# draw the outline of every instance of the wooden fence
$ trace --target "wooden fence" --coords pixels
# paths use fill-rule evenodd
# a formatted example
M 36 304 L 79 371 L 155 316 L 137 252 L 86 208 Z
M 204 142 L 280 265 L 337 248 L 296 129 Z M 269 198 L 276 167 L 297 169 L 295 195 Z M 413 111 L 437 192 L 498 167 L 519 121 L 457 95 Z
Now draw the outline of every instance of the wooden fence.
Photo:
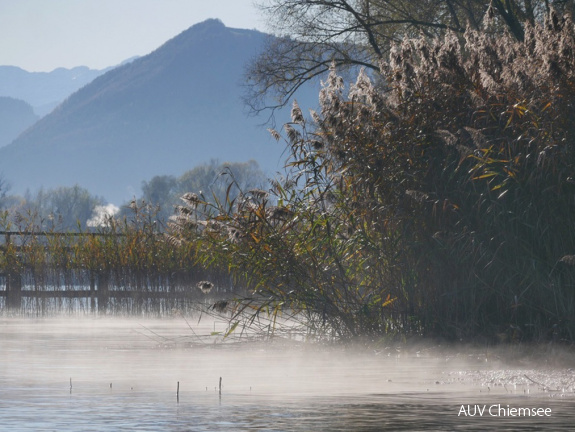
M 0 268 L 0 309 L 16 311 L 25 309 L 35 313 L 41 311 L 52 312 L 67 308 L 71 309 L 80 307 L 94 313 L 125 313 L 160 312 L 172 309 L 186 309 L 191 305 L 205 302 L 209 299 L 215 301 L 234 289 L 227 275 L 215 275 L 208 276 L 200 269 L 190 269 L 185 274 L 139 273 L 137 277 L 127 278 L 110 271 L 77 269 L 63 271 L 57 268 L 44 269 L 41 274 L 36 270 L 23 266 L 17 271 Z M 0 254 L 5 254 L 9 247 L 19 249 L 23 238 L 34 236 L 47 238 L 51 236 L 105 236 L 109 235 L 122 236 L 122 234 L 31 232 L 6 232 L 0 232 L 0 238 L 4 240 L 0 245 Z M 208 296 L 196 287 L 198 281 L 208 279 L 214 283 L 214 290 Z

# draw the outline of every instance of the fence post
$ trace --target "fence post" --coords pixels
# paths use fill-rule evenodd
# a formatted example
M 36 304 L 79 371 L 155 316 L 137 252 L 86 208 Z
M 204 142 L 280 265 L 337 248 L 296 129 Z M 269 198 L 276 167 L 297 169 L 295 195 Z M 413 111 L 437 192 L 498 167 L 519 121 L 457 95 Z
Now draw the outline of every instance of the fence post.
M 91 313 L 95 313 L 96 311 L 96 296 L 95 279 L 94 272 L 90 270 L 90 277 L 89 275 L 90 283 L 90 307 Z
M 98 313 L 102 314 L 106 313 L 108 309 L 109 297 L 108 276 L 109 275 L 103 272 L 99 272 L 98 275 Z
M 21 305 L 22 291 L 21 293 L 22 283 L 21 274 L 13 269 L 9 268 L 6 275 L 6 305 L 8 309 L 20 309 Z M 6 250 L 10 247 L 11 238 L 10 233 L 6 233 Z
M 21 309 L 21 299 L 22 295 L 21 290 L 21 278 L 20 274 L 13 272 L 9 272 L 6 276 L 6 288 L 7 292 L 6 297 L 6 304 L 7 308 L 12 309 Z

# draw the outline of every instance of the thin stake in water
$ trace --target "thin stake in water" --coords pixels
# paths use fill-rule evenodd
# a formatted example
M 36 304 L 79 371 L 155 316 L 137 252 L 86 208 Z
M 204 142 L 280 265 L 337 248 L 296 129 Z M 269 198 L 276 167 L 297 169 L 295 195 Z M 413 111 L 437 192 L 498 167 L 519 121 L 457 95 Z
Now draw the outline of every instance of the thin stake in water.
M 179 390 L 180 384 L 178 380 L 177 385 L 177 403 L 179 403 Z

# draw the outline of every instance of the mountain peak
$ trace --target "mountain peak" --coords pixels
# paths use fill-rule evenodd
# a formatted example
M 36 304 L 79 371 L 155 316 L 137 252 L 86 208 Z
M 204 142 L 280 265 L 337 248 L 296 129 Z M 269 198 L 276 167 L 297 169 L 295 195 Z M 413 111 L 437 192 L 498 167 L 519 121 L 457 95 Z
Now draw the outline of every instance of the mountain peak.
M 160 51 L 163 55 L 167 55 L 184 50 L 184 45 L 193 44 L 203 44 L 211 40 L 216 40 L 227 37 L 228 31 L 229 30 L 220 19 L 214 19 L 212 18 L 193 25 L 168 41 L 155 51 Z
M 224 24 L 220 19 L 216 18 L 211 18 L 196 24 L 192 26 L 192 28 L 201 29 L 205 28 L 210 29 L 225 28 Z
M 184 34 L 188 33 L 197 37 L 207 36 L 208 37 L 215 35 L 221 34 L 226 31 L 226 27 L 223 22 L 219 19 L 211 18 L 199 23 L 193 25 L 182 33 Z

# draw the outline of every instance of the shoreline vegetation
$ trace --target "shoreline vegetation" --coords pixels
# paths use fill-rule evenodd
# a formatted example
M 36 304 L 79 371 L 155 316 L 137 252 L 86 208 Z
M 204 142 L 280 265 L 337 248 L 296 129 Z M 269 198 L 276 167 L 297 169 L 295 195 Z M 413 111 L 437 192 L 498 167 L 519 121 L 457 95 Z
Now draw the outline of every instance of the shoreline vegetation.
M 406 39 L 391 48 L 389 58 L 381 60 L 378 75 L 360 71 L 355 83 L 346 84 L 333 65 L 320 93 L 320 110 L 307 117 L 294 100 L 291 116 L 282 133 L 270 129 L 272 136 L 286 147 L 286 173 L 272 180 L 270 189 L 243 190 L 231 174 L 227 195 L 209 200 L 200 193 L 186 193 L 164 230 L 158 227 L 151 212 L 135 204 L 133 220 L 109 220 L 98 236 L 23 236 L 18 243 L 4 243 L 0 259 L 0 271 L 7 274 L 26 270 L 39 288 L 50 275 L 65 279 L 81 272 L 114 279 L 116 286 L 134 285 L 140 289 L 195 289 L 200 299 L 207 288 L 235 287 L 206 306 L 205 311 L 229 317 L 229 334 L 267 323 L 258 330 L 272 334 L 280 329 L 282 320 L 294 321 L 317 339 L 340 341 L 427 338 L 480 343 L 517 343 L 550 342 L 571 345 L 575 339 L 575 122 L 575 27 L 569 16 L 561 17 L 551 11 L 542 23 L 526 24 L 523 41 L 507 33 L 491 33 L 469 28 L 462 34 Z M 34 231 L 24 220 L 14 228 L 5 215 L 4 230 Z
M 320 110 L 308 119 L 294 101 L 291 122 L 284 126 L 287 159 L 285 177 L 273 181 L 270 191 L 254 190 L 212 205 L 193 195 L 183 196 L 184 203 L 170 224 L 172 244 L 197 243 L 202 264 L 225 263 L 232 274 L 242 277 L 252 285 L 254 297 L 236 302 L 237 313 L 273 315 L 284 309 L 297 312 L 313 330 L 339 340 L 418 335 L 464 341 L 485 339 L 506 342 L 545 341 L 573 343 L 575 335 L 575 233 L 572 216 L 575 210 L 574 167 L 575 27 L 569 15 L 561 17 L 552 9 L 541 23 L 527 23 L 521 41 L 511 35 L 468 28 L 461 36 L 448 31 L 443 37 L 405 39 L 391 47 L 389 58 L 380 61 L 380 75 L 370 76 L 362 69 L 355 83 L 346 85 L 334 66 L 320 93 Z M 493 16 L 486 15 L 485 27 L 493 26 Z M 284 140 L 277 130 L 269 130 L 278 141 Z

